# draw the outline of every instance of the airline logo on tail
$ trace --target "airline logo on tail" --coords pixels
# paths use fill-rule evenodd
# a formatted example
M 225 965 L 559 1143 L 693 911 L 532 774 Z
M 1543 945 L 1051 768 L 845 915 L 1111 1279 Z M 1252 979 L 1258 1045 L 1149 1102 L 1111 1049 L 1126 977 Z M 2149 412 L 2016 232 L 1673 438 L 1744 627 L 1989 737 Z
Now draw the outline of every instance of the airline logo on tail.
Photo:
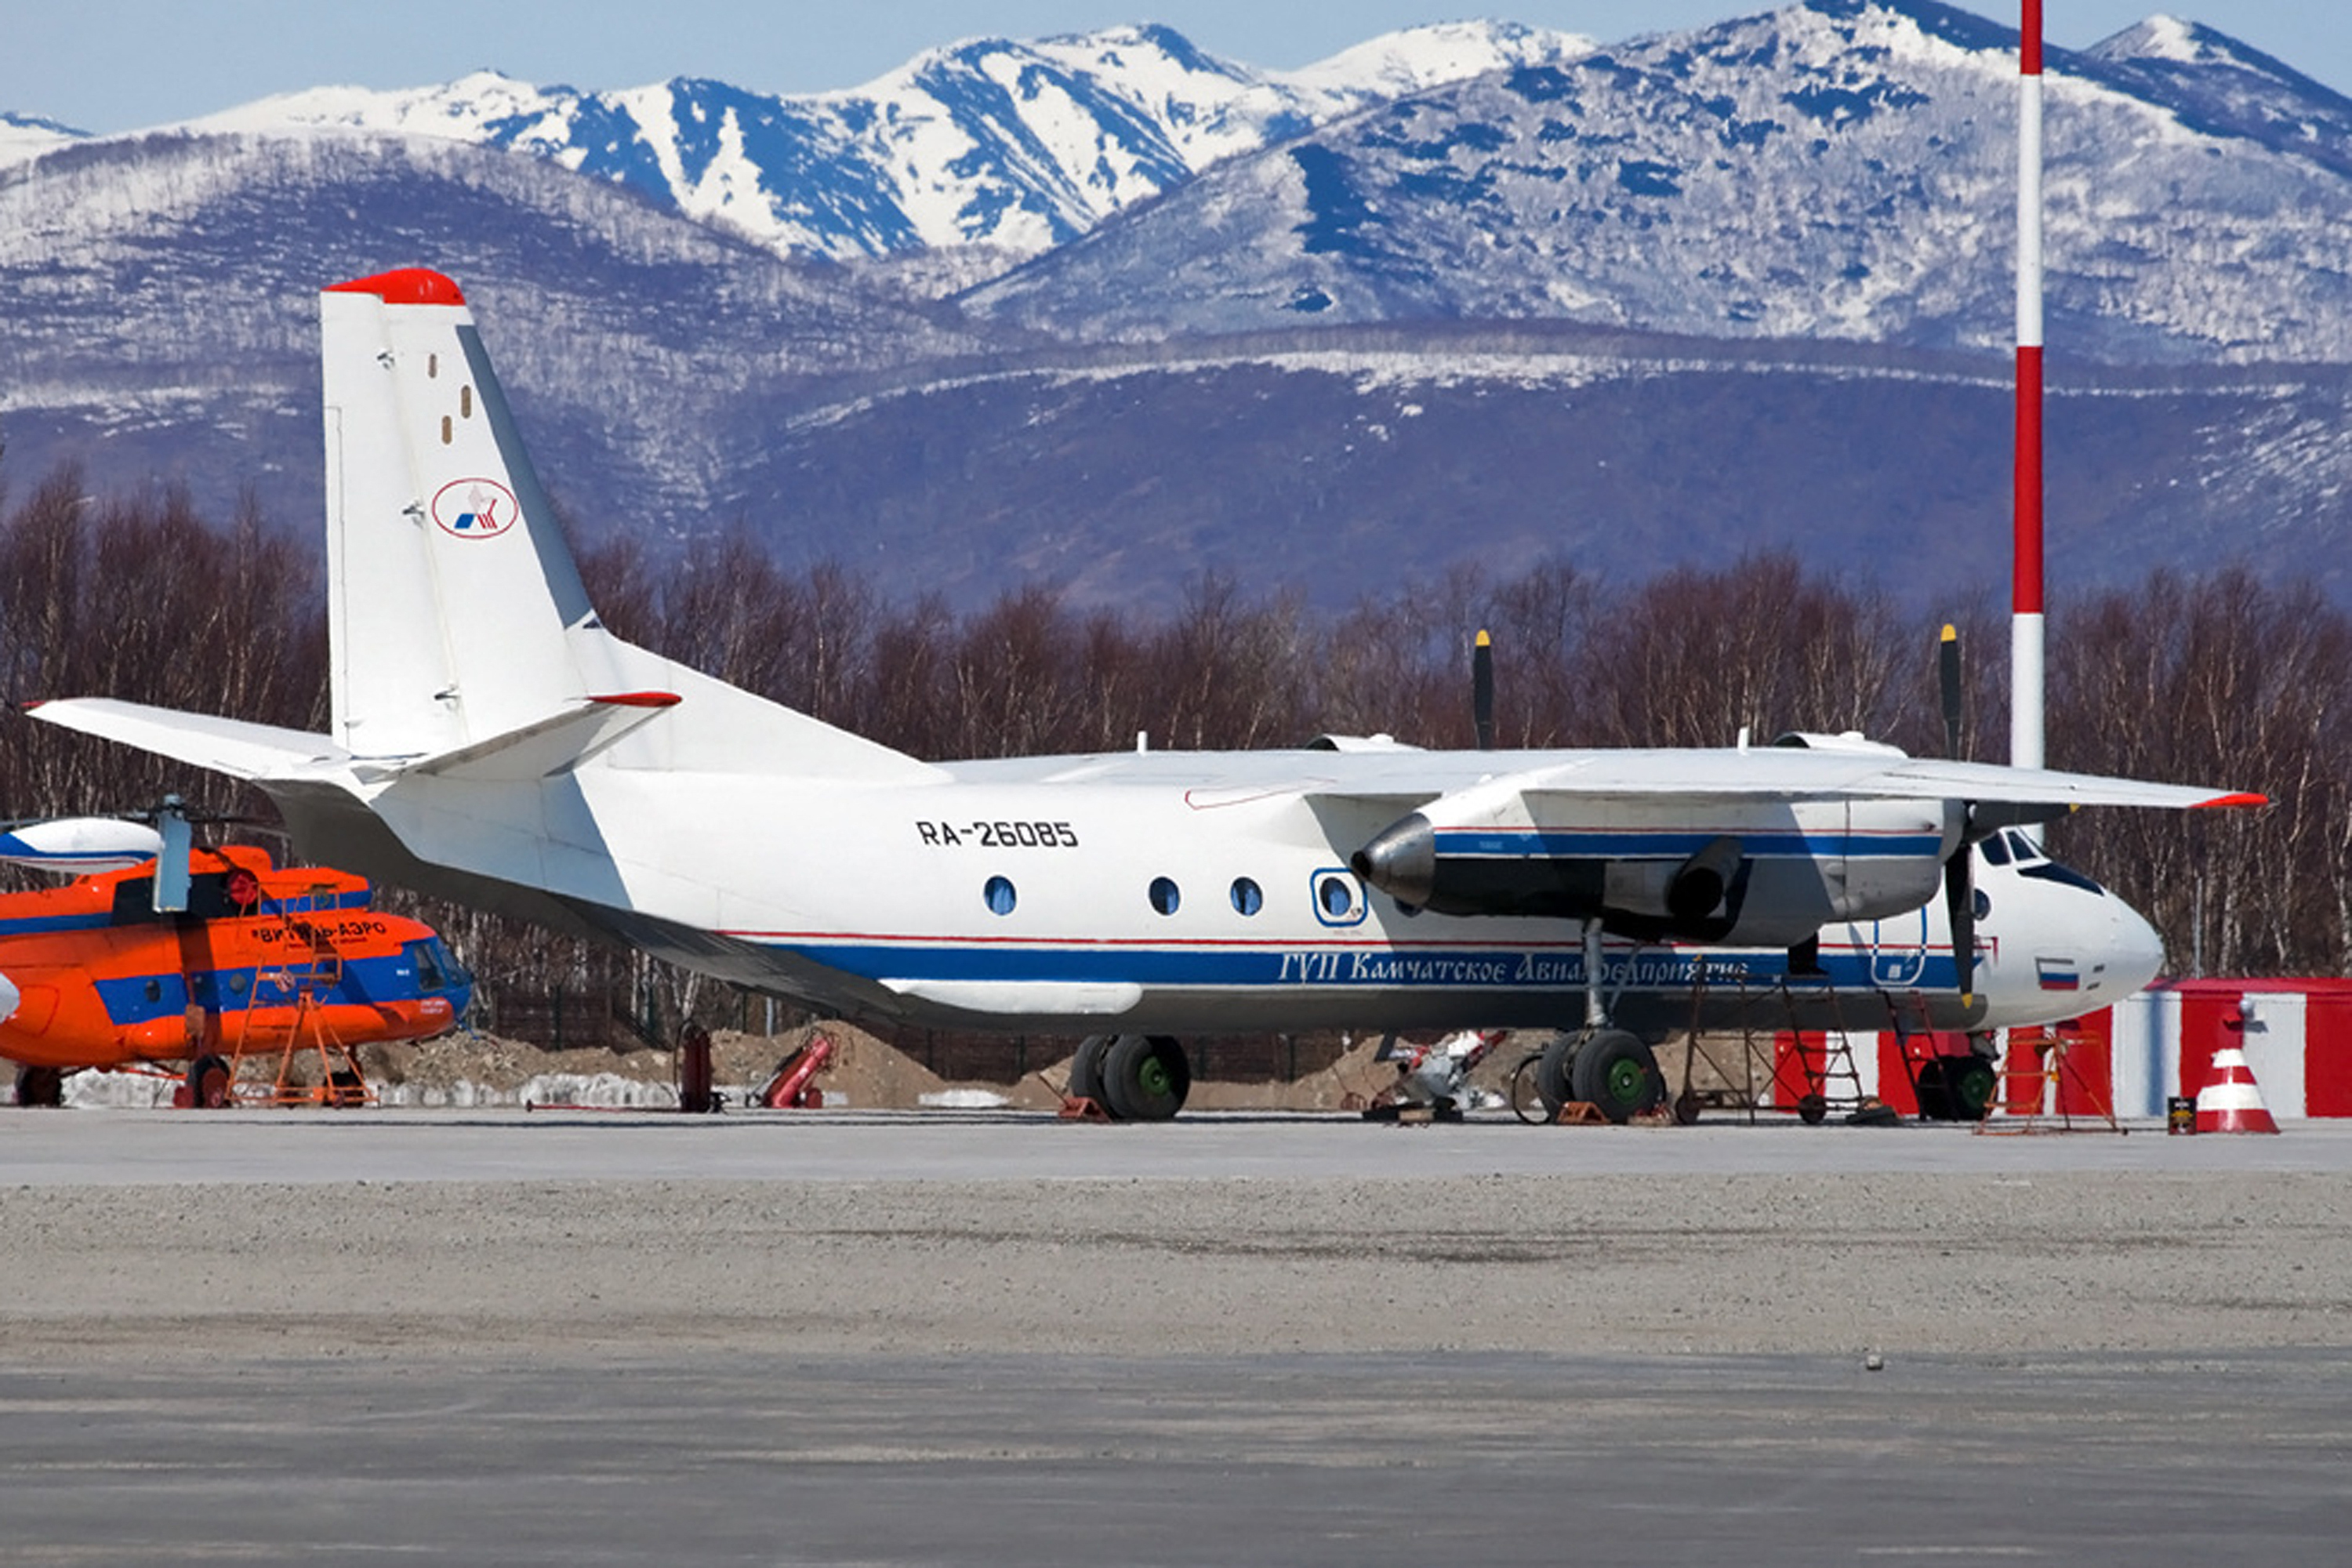
M 451 481 L 436 493 L 431 507 L 432 518 L 441 529 L 457 537 L 472 539 L 496 536 L 508 531 L 520 518 L 519 503 L 506 486 L 488 479 L 468 478 Z

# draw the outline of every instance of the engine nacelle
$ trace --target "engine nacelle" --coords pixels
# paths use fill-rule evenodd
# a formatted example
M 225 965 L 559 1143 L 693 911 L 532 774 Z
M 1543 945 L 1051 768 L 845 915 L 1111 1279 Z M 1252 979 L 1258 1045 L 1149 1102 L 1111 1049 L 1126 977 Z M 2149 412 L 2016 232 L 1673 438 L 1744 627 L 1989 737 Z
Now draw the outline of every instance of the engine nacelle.
M 1935 801 L 1597 802 L 1551 799 L 1540 821 L 1516 795 L 1476 801 L 1465 793 L 1409 815 L 1378 835 L 1350 858 L 1357 875 L 1402 904 L 1449 915 L 1601 921 L 1606 930 L 1640 940 L 1682 940 L 1784 948 L 1803 942 L 1830 923 L 1883 918 L 1916 910 L 1939 893 L 1946 853 L 1959 840 L 1961 807 Z

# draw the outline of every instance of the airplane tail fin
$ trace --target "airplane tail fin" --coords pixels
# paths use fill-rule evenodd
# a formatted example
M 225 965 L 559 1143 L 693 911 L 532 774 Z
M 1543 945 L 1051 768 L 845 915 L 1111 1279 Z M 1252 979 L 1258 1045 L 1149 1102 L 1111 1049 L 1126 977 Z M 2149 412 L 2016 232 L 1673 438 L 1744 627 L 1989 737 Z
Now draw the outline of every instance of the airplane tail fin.
M 333 286 L 320 294 L 333 741 L 360 759 L 472 758 L 527 736 L 543 752 L 552 721 L 621 701 L 643 716 L 660 715 L 614 757 L 657 765 L 770 768 L 804 775 L 870 778 L 929 771 L 899 753 L 677 666 L 610 636 L 598 622 L 552 510 L 534 472 L 468 307 L 453 281 L 434 271 L 409 268 Z M 557 732 L 611 744 L 611 725 L 557 724 Z

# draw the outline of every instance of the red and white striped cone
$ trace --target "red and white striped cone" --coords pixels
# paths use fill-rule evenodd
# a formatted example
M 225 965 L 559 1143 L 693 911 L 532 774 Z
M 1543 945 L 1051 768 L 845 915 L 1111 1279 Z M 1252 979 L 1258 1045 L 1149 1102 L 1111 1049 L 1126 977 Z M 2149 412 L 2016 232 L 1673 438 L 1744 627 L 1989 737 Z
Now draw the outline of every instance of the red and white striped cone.
M 2217 1050 L 2212 1060 L 2213 1077 L 2196 1097 L 2196 1132 L 2222 1132 L 2277 1133 L 2280 1130 L 2264 1103 L 2242 1047 L 2229 1046 Z

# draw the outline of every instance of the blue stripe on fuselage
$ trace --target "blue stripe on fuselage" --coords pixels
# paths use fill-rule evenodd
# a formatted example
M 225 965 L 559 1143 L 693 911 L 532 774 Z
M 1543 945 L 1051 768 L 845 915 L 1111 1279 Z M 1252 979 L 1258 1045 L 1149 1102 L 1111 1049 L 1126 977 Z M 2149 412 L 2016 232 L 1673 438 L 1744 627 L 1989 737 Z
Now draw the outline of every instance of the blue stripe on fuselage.
M 1744 854 L 1751 857 L 1829 858 L 1939 857 L 1943 840 L 1936 834 L 1841 832 L 1708 833 L 1683 830 L 1551 831 L 1530 828 L 1441 829 L 1434 834 L 1435 851 L 1439 856 L 1586 858 L 1688 857 L 1725 836 L 1737 838 Z
M 803 941 L 771 944 L 813 963 L 870 980 L 1089 984 L 1125 982 L 1171 989 L 1283 989 L 1351 986 L 1480 990 L 1584 986 L 1584 958 L 1576 948 L 1401 947 L 1328 943 L 1282 947 L 958 946 L 944 944 Z M 1793 986 L 1957 990 L 1957 968 L 1949 952 L 1825 950 L 1821 956 L 1822 975 L 1791 975 L 1785 950 L 1687 950 L 1654 948 L 1609 953 L 1604 984 L 1685 991 L 1696 983 L 1702 962 L 1708 984 L 1790 982 Z

